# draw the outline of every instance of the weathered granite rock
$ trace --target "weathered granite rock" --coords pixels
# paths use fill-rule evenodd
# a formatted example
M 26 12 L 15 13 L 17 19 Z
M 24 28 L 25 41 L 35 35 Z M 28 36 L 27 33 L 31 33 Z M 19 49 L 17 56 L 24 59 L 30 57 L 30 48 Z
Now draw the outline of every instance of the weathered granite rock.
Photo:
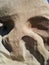
M 48 52 L 49 48 L 48 49 L 49 45 L 49 5 L 47 1 L 48 0 L 0 0 L 0 23 L 2 23 L 0 26 L 0 36 L 1 34 L 0 39 L 0 65 L 45 65 L 49 64 L 49 60 L 48 62 L 49 56 L 49 50 Z

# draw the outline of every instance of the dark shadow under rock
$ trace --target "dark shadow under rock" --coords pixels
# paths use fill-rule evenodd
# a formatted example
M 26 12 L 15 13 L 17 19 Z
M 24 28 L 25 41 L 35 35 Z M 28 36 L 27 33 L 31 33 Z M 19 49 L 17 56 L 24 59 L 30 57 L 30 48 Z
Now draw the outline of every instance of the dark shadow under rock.
M 25 36 L 22 38 L 25 42 L 26 47 L 30 52 L 30 53 L 34 55 L 34 57 L 42 64 L 40 65 L 44 65 L 44 60 L 43 56 L 39 53 L 37 49 L 37 45 L 35 40 L 28 36 Z

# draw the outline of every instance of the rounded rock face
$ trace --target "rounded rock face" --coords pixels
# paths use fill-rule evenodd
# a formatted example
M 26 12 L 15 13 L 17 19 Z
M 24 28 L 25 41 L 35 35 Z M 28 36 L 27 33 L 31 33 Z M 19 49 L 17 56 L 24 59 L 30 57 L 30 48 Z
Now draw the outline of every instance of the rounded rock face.
M 0 64 L 3 65 L 49 65 L 49 5 L 47 1 L 48 0 L 0 0 Z

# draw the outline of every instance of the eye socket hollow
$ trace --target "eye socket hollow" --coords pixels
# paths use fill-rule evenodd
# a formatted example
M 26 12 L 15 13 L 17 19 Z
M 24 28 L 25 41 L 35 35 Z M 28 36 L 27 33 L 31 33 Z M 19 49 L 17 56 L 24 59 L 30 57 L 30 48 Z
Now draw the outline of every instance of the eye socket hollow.
M 5 17 L 1 17 L 0 20 L 1 25 L 0 28 L 1 26 L 0 31 L 0 35 L 2 35 L 3 36 L 8 34 L 14 27 L 14 22 L 10 16 L 3 16 Z
M 41 16 L 36 16 L 34 17 L 33 17 L 29 19 L 28 20 L 31 25 L 31 28 L 36 28 L 42 30 L 48 30 L 49 26 L 49 19 L 46 18 Z

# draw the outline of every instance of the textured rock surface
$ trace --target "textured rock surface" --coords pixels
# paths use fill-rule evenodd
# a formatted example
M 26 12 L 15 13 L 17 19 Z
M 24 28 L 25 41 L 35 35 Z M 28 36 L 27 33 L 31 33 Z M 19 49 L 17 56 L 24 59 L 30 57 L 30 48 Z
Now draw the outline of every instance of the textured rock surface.
M 49 65 L 49 6 L 47 0 L 0 0 L 0 65 Z

